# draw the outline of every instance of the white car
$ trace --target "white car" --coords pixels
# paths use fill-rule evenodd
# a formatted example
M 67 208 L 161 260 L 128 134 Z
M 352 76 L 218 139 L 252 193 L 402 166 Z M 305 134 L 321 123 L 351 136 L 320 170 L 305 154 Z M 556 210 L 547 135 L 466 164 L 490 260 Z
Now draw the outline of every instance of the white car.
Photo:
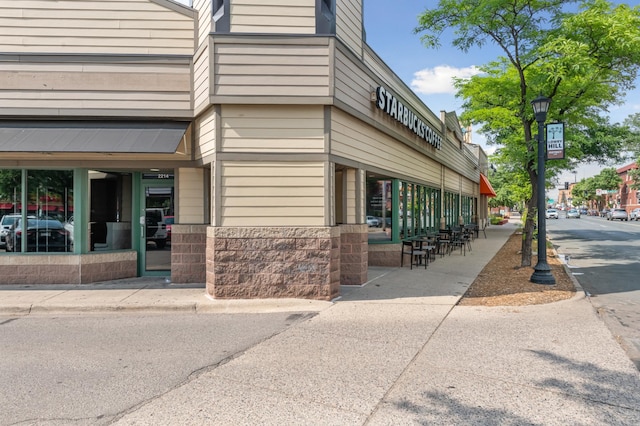
M 634 208 L 630 213 L 630 217 L 629 215 L 630 220 L 634 220 L 636 221 L 640 220 L 640 208 Z
M 607 215 L 607 220 L 609 220 L 614 221 L 612 220 L 628 221 L 629 217 L 625 209 L 617 208 L 609 211 Z
M 10 229 L 14 222 L 22 217 L 22 214 L 18 213 L 13 214 L 9 214 L 3 215 L 0 221 L 0 248 L 6 248 L 6 239 Z M 35 216 L 31 215 L 26 216 L 31 219 L 35 219 Z
M 547 209 L 545 214 L 545 218 L 547 219 L 554 218 L 552 219 L 557 219 L 559 218 L 559 214 L 557 209 Z
M 379 219 L 373 216 L 367 216 L 366 219 L 367 223 L 369 227 L 380 227 L 381 225 Z
M 576 209 L 571 209 L 567 212 L 566 217 L 567 219 L 572 218 L 577 218 L 579 219 L 581 215 L 580 216 L 580 212 Z

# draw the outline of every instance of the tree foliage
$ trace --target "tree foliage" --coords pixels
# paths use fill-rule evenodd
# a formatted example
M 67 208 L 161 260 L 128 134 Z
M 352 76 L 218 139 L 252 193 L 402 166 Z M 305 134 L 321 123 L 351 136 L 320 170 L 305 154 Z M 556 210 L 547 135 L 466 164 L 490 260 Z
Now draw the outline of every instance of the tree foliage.
M 627 144 L 626 149 L 633 152 L 637 168 L 635 169 L 629 170 L 628 174 L 632 180 L 631 189 L 640 190 L 640 112 L 635 114 L 631 115 L 625 120 L 624 124 L 629 127 L 630 134 L 629 141 Z
M 604 207 L 606 196 L 603 194 L 598 195 L 597 190 L 612 191 L 617 191 L 622 181 L 615 168 L 603 168 L 598 175 L 583 179 L 575 184 L 573 187 L 572 192 L 574 203 L 581 204 L 591 200 L 596 202 L 599 207 Z
M 546 121 L 565 122 L 565 159 L 547 162 L 547 179 L 584 161 L 603 161 L 622 158 L 620 135 L 625 131 L 619 126 L 610 124 L 606 118 L 607 108 L 618 103 L 628 89 L 632 88 L 640 65 L 640 8 L 632 8 L 625 4 L 614 6 L 606 0 L 569 1 L 551 0 L 440 0 L 437 7 L 425 10 L 419 17 L 419 26 L 415 29 L 427 47 L 438 48 L 443 31 L 454 31 L 452 44 L 463 52 L 490 43 L 499 47 L 504 55 L 480 67 L 482 74 L 456 82 L 458 94 L 463 100 L 462 121 L 478 124 L 490 143 L 499 145 L 500 163 L 514 165 L 520 174 L 526 175 L 531 190 L 527 199 L 529 212 L 536 212 L 537 191 L 545 189 L 537 187 L 537 142 L 533 131 L 538 128 L 530 103 L 539 93 L 553 100 Z M 525 223 L 522 253 L 522 266 L 531 265 L 532 243 L 535 214 L 529 214 Z M 579 8 L 567 9 L 577 3 Z

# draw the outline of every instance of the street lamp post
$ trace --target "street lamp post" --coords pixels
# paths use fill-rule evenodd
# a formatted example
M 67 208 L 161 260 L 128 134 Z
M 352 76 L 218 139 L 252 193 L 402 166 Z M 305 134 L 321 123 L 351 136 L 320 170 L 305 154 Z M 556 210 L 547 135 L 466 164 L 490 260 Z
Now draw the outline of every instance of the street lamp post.
M 538 235 L 538 260 L 533 273 L 530 279 L 531 282 L 539 284 L 547 284 L 551 285 L 555 284 L 555 278 L 551 273 L 551 269 L 547 262 L 546 253 L 546 218 L 545 214 L 546 208 L 545 179 L 545 151 L 544 125 L 551 100 L 541 95 L 531 102 L 535 114 L 535 118 L 538 124 L 538 156 L 537 179 Z

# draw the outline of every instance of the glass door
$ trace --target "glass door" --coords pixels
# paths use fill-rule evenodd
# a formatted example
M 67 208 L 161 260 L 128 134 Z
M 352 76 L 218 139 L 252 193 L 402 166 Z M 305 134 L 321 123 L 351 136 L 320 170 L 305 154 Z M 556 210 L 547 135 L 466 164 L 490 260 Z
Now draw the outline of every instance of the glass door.
M 152 182 L 146 181 L 147 176 L 143 177 L 142 191 L 144 211 L 140 218 L 141 232 L 141 255 L 144 260 L 143 270 L 145 275 L 166 275 L 171 269 L 170 223 L 172 222 L 174 210 L 174 196 L 173 175 L 165 174 L 157 174 L 161 176 Z

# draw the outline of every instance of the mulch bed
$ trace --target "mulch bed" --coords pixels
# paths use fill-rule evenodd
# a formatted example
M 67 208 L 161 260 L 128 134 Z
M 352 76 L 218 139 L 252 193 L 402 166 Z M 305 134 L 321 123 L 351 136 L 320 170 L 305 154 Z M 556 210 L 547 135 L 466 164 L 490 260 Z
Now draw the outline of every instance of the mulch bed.
M 573 281 L 567 274 L 565 268 L 552 249 L 547 249 L 547 261 L 556 280 L 556 285 L 535 284 L 529 281 L 531 276 L 534 271 L 533 267 L 521 267 L 521 256 L 522 234 L 516 231 L 507 241 L 492 260 L 488 263 L 471 285 L 459 303 L 459 305 L 472 306 L 520 306 L 550 303 L 571 298 L 576 291 Z M 538 257 L 534 256 L 532 261 L 534 265 Z

